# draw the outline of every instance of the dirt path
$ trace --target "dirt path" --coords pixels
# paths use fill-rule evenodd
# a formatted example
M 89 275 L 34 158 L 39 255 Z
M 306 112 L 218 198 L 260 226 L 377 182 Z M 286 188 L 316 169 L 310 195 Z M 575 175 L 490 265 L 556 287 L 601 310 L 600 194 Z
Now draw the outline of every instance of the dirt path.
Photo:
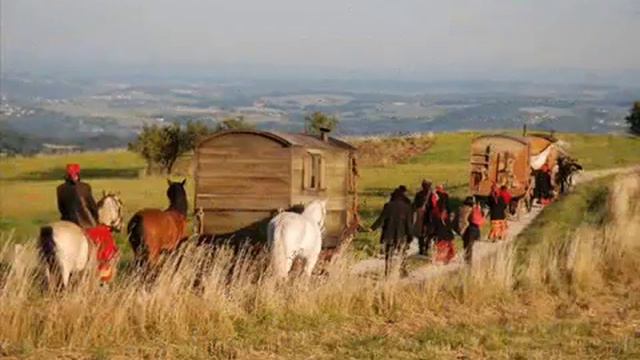
M 474 259 L 481 259 L 496 253 L 500 246 L 505 246 L 513 241 L 542 211 L 542 207 L 534 206 L 531 212 L 521 215 L 517 220 L 509 222 L 506 240 L 496 243 L 484 241 L 477 242 L 474 247 Z M 422 282 L 444 274 L 453 272 L 460 269 L 465 265 L 462 259 L 462 251 L 459 250 L 455 259 L 447 265 L 437 265 L 429 264 L 420 267 L 410 272 L 408 276 L 399 281 L 403 283 L 409 283 Z M 578 174 L 575 180 L 576 185 L 613 174 L 622 174 L 636 172 L 640 171 L 640 164 L 638 166 L 589 171 Z M 381 272 L 384 268 L 384 259 L 378 258 L 371 258 L 359 262 L 352 267 L 352 274 L 361 274 L 373 272 Z M 410 257 L 418 256 L 417 241 L 413 241 L 409 251 Z

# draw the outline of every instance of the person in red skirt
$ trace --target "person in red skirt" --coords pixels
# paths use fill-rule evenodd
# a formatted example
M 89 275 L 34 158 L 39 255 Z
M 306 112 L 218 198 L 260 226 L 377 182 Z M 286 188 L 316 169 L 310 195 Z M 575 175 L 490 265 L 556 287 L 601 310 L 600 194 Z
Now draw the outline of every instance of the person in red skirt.
M 455 249 L 453 244 L 454 236 L 453 226 L 452 225 L 447 211 L 442 211 L 440 214 L 440 218 L 435 221 L 434 231 L 437 240 L 436 245 L 436 251 L 435 262 L 447 265 L 455 256 Z
M 505 239 L 506 234 L 507 225 L 506 216 L 507 205 L 500 191 L 494 184 L 493 186 L 487 202 L 491 221 L 491 229 L 489 235 L 489 239 L 492 241 Z
M 108 226 L 101 224 L 95 227 L 86 229 L 87 236 L 88 235 L 97 247 L 96 255 L 98 262 L 98 273 L 101 281 L 105 283 L 109 282 L 114 278 L 116 270 L 115 266 L 118 249 L 115 241 L 112 235 L 111 230 Z

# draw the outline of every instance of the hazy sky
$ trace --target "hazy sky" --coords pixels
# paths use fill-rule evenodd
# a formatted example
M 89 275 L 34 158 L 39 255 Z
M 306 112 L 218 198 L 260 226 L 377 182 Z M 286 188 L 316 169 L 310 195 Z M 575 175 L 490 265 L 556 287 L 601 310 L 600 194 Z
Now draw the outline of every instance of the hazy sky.
M 427 71 L 441 68 L 471 70 L 574 68 L 594 70 L 640 70 L 640 0 L 406 0 L 364 0 L 360 1 L 338 0 L 237 0 L 215 1 L 175 0 L 77 0 L 1 0 L 2 59 L 4 65 L 69 63 L 80 64 L 110 63 L 125 65 L 212 65 L 240 63 L 309 66 L 376 71 Z

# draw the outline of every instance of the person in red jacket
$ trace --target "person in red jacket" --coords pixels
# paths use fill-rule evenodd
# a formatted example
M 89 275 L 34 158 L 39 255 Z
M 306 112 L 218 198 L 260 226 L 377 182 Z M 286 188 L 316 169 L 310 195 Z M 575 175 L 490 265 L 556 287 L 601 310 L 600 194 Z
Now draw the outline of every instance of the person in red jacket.
M 504 201 L 506 205 L 507 213 L 512 214 L 514 214 L 514 210 L 512 207 L 512 196 L 508 189 L 509 188 L 505 185 L 504 185 L 500 187 L 500 195 Z

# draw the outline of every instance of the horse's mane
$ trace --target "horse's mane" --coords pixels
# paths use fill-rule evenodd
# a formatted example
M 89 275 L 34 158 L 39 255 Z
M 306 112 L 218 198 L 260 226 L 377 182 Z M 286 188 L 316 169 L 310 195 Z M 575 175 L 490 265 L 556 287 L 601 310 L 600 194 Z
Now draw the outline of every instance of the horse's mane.
M 188 203 L 187 196 L 182 183 L 171 183 L 167 191 L 167 195 L 169 199 L 170 203 L 169 210 L 174 210 L 186 217 L 188 209 Z
M 110 193 L 106 193 L 108 194 L 103 195 L 103 197 L 97 201 L 96 205 L 98 206 L 96 207 L 102 207 L 108 198 L 110 198 L 114 200 L 119 206 L 122 206 L 122 201 L 118 198 L 116 194 Z

